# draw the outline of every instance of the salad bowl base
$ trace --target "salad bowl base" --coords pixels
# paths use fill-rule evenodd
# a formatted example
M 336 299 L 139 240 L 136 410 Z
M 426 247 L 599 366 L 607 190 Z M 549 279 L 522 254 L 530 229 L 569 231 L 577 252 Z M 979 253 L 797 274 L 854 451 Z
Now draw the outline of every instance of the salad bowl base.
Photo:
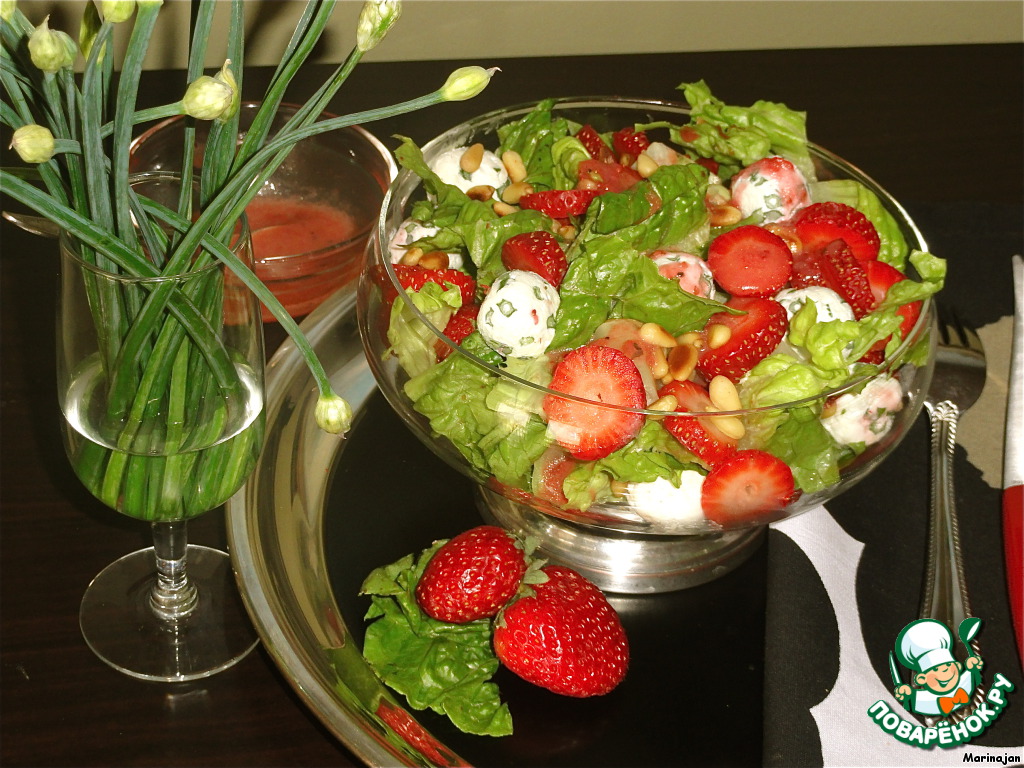
M 502 527 L 524 539 L 531 538 L 537 542 L 537 551 L 541 556 L 575 569 L 604 591 L 617 594 L 657 594 L 695 587 L 721 578 L 745 562 L 763 542 L 766 530 L 764 526 L 717 533 L 673 536 L 639 534 L 615 530 L 595 529 L 558 518 L 512 500 L 484 486 L 477 486 L 476 498 L 478 509 L 486 522 Z

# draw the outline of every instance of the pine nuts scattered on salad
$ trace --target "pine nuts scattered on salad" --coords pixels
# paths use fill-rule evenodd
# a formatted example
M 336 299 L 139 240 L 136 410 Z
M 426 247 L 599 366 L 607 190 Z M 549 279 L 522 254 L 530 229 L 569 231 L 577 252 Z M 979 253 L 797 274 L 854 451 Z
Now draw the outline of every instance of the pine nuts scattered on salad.
M 742 214 L 740 210 L 734 206 L 730 205 L 712 206 L 708 211 L 709 221 L 710 225 L 714 227 L 730 226 L 739 222 L 742 218 Z
M 742 421 L 738 417 L 732 416 L 708 416 L 714 426 L 729 438 L 737 440 L 741 439 L 745 434 L 745 428 Z
M 699 351 L 703 349 L 705 345 L 705 341 L 700 332 L 692 331 L 683 334 L 677 337 L 678 344 L 691 346 Z
M 471 199 L 481 201 L 485 201 L 492 198 L 496 189 L 490 185 L 483 184 L 472 187 L 466 191 L 466 195 Z
M 668 358 L 668 363 L 669 373 L 674 381 L 683 381 L 688 379 L 693 372 L 698 361 L 698 352 L 696 348 L 687 344 L 681 344 L 671 349 Z
M 471 174 L 475 172 L 479 169 L 482 162 L 484 151 L 484 147 L 482 143 L 475 143 L 465 150 L 460 159 L 460 167 L 463 172 Z
M 502 191 L 501 198 L 504 202 L 513 205 L 518 204 L 522 196 L 533 193 L 534 189 L 532 185 L 524 181 L 518 181 L 510 184 Z
M 499 216 L 506 216 L 516 212 L 520 209 L 514 205 L 501 201 L 496 201 L 493 206 L 494 212 Z
M 405 251 L 400 260 L 400 264 L 407 266 L 416 266 L 424 255 L 424 251 L 418 247 L 412 247 Z
M 568 241 L 574 240 L 577 234 L 576 228 L 570 224 L 565 224 L 558 228 L 558 235 Z
M 577 189 L 584 190 L 595 190 L 599 187 L 599 183 L 594 179 L 587 177 L 581 177 L 576 186 Z
M 418 262 L 418 266 L 428 269 L 447 269 L 449 266 L 449 259 L 448 254 L 442 251 L 433 251 L 423 255 Z
M 678 399 L 673 395 L 665 395 L 652 403 L 648 406 L 648 410 L 670 412 L 674 412 L 678 406 Z
M 642 341 L 662 347 L 667 348 L 671 348 L 677 346 L 677 342 L 675 338 L 659 324 L 653 322 L 649 322 L 642 325 L 639 330 L 639 335 Z
M 519 153 L 513 150 L 508 150 L 502 153 L 501 159 L 511 181 L 515 183 L 523 181 L 527 175 L 527 171 L 523 160 Z
M 609 489 L 614 496 L 624 496 L 628 493 L 629 485 L 627 482 L 619 480 L 611 480 L 609 483 Z
M 636 163 L 636 169 L 642 178 L 649 178 L 659 167 L 658 163 L 645 153 L 643 151 L 638 157 Z
M 742 406 L 735 384 L 729 379 L 721 374 L 713 377 L 709 384 L 709 395 L 713 405 L 720 411 L 731 411 L 740 410 Z
M 650 365 L 651 373 L 654 377 L 659 379 L 670 375 L 669 364 L 664 352 L 660 347 L 655 347 L 651 354 L 653 358 Z
M 718 349 L 730 340 L 732 333 L 731 329 L 727 326 L 718 323 L 708 324 L 707 331 L 707 345 L 709 349 Z

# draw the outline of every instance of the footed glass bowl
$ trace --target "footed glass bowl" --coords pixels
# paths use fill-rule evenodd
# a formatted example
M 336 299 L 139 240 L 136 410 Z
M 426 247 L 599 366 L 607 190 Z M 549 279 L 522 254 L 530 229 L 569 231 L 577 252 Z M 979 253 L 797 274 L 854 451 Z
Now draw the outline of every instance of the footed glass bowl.
M 798 515 L 832 499 L 864 478 L 891 453 L 918 415 L 931 378 L 934 354 L 932 304 L 925 298 L 917 321 L 897 349 L 862 375 L 812 397 L 759 408 L 702 406 L 702 410 L 666 412 L 648 391 L 647 407 L 629 408 L 573 398 L 539 383 L 545 376 L 525 378 L 522 366 L 514 366 L 516 375 L 480 345 L 466 349 L 435 326 L 402 289 L 393 262 L 391 242 L 409 216 L 412 203 L 425 197 L 418 175 L 402 169 L 387 194 L 359 284 L 358 323 L 371 370 L 391 406 L 424 444 L 478 485 L 478 502 L 483 518 L 525 536 L 535 536 L 545 556 L 575 568 L 607 592 L 654 593 L 693 586 L 722 576 L 754 552 L 768 523 Z M 622 462 L 571 455 L 548 420 L 560 401 L 586 402 L 595 416 L 611 411 L 640 427 L 633 449 L 659 451 L 667 420 L 699 416 L 701 422 L 743 424 L 736 449 L 768 451 L 792 464 L 796 487 L 787 502 L 732 514 L 719 503 L 713 514 L 702 506 L 701 466 L 677 489 L 670 481 L 628 482 Z M 688 108 L 671 103 L 611 98 L 557 100 L 554 113 L 602 132 L 663 120 L 679 125 L 688 122 Z M 862 171 L 813 144 L 810 149 L 818 180 L 853 179 L 870 189 L 897 224 L 910 250 L 927 250 L 921 234 L 902 207 Z M 495 129 L 532 111 L 534 104 L 489 113 L 448 130 L 422 147 L 427 164 L 444 152 L 479 142 L 492 151 L 500 144 Z M 831 469 L 801 467 L 804 442 L 844 433 L 840 421 L 852 415 L 869 425 L 870 436 L 862 441 L 845 437 L 823 453 L 836 463 Z M 447 358 L 441 365 L 402 364 L 393 350 L 388 327 Z M 568 350 L 548 350 L 548 368 L 553 370 Z M 651 131 L 651 140 L 668 142 L 668 132 Z M 801 421 L 813 424 L 807 432 L 794 427 Z M 689 379 L 707 385 L 698 372 Z M 443 366 L 450 375 L 431 373 Z M 831 431 L 817 426 L 828 419 Z M 907 277 L 917 277 L 908 265 Z M 790 431 L 778 431 L 788 421 Z

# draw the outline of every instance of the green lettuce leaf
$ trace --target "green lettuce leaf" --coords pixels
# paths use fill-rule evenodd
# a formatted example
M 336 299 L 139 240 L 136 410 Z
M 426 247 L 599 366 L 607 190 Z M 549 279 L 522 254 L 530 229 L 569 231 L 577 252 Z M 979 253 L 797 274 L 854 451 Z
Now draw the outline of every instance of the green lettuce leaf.
M 820 409 L 811 407 L 793 409 L 766 443 L 763 449 L 787 463 L 792 470 L 796 487 L 810 494 L 838 483 L 840 478 L 839 468 L 840 463 L 852 457 L 852 451 L 836 442 L 820 422 Z
M 387 336 L 391 346 L 389 351 L 397 356 L 401 366 L 412 377 L 431 369 L 437 361 L 436 344 L 438 339 L 431 329 L 418 318 L 399 296 L 393 301 Z M 407 293 L 413 303 L 426 317 L 435 328 L 443 329 L 462 302 L 461 293 L 457 287 L 443 288 L 435 283 L 426 283 L 420 291 Z
M 477 735 L 504 736 L 512 733 L 512 721 L 507 705 L 501 702 L 497 686 L 490 680 L 500 665 L 492 649 L 492 626 L 487 618 L 459 625 L 436 621 L 423 613 L 416 602 L 415 589 L 427 563 L 444 541 L 439 541 L 415 558 L 410 555 L 370 573 L 362 585 L 361 594 L 371 595 L 371 606 L 365 617 L 369 624 L 366 630 L 363 651 L 364 658 L 387 685 L 405 696 L 413 709 L 430 709 L 449 718 L 460 730 Z
M 554 117 L 551 110 L 554 101 L 549 99 L 541 102 L 530 112 L 519 120 L 504 125 L 498 128 L 499 146 L 495 153 L 500 157 L 505 151 L 514 150 L 522 157 L 527 170 L 527 176 L 525 180 L 538 190 L 556 189 L 552 155 L 552 148 L 556 141 L 574 133 L 574 124 L 563 117 Z

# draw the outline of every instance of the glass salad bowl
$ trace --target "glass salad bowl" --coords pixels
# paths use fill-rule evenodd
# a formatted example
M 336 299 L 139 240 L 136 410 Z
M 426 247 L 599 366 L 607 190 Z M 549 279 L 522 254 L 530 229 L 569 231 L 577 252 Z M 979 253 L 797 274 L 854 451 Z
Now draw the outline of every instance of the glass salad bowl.
M 443 206 L 433 187 L 428 198 L 420 175 L 405 167 L 387 193 L 359 283 L 358 322 L 369 365 L 386 399 L 415 435 L 437 455 L 478 484 L 478 505 L 485 520 L 536 539 L 543 555 L 575 568 L 608 592 L 643 594 L 686 588 L 723 576 L 754 552 L 769 523 L 795 516 L 825 503 L 864 478 L 893 451 L 919 413 L 931 378 L 934 353 L 931 298 L 921 297 L 916 313 L 886 345 L 875 339 L 872 354 L 845 361 L 842 376 L 806 387 L 815 357 L 807 338 L 823 329 L 813 300 L 791 306 L 788 332 L 771 355 L 743 377 L 704 376 L 697 358 L 722 343 L 712 326 L 728 324 L 720 313 L 669 328 L 637 316 L 622 295 L 599 306 L 585 334 L 566 344 L 540 342 L 532 352 L 511 351 L 480 332 L 488 308 L 500 307 L 496 291 L 506 291 L 507 278 L 498 270 L 487 277 L 441 233 L 412 226 L 426 199 Z M 808 143 L 811 196 L 854 189 L 873 203 L 872 220 L 887 222 L 883 242 L 905 241 L 905 253 L 927 250 L 920 233 L 903 208 L 863 172 L 824 149 Z M 651 140 L 670 144 L 662 123 L 687 124 L 691 110 L 673 103 L 613 98 L 554 99 L 551 115 L 606 134 L 640 124 Z M 422 160 L 431 168 L 449 161 L 477 142 L 493 152 L 501 143 L 497 129 L 536 111 L 531 103 L 490 113 L 449 129 L 422 147 Z M 643 384 L 643 396 L 621 399 L 619 383 L 605 381 L 603 364 L 620 366 L 622 357 L 607 353 L 580 358 L 577 347 L 614 347 L 634 363 Z M 501 213 L 462 227 L 472 250 L 512 221 L 520 206 L 496 202 Z M 481 182 L 463 169 L 464 189 L 490 206 L 514 180 L 494 178 Z M 583 216 L 565 216 L 549 225 L 565 249 L 589 226 Z M 729 447 L 721 456 L 681 439 L 696 425 Z M 705 221 L 689 247 L 697 254 L 717 234 L 749 221 L 731 221 L 715 230 Z M 459 331 L 459 304 L 483 302 L 475 321 Z M 424 270 L 448 269 L 437 290 L 422 291 Z M 481 278 L 475 294 L 450 274 L 454 268 Z M 781 467 L 793 486 L 773 495 L 772 477 Z M 923 280 L 908 262 L 905 275 L 913 281 Z M 602 438 L 608 430 L 619 436 L 610 448 Z M 409 242 L 426 244 L 409 258 Z M 602 432 L 595 449 L 587 430 Z M 693 385 L 705 395 L 696 398 L 684 393 Z M 708 299 L 728 300 L 719 287 Z M 862 342 L 850 337 L 844 355 Z M 558 373 L 573 358 L 572 375 Z M 563 283 L 561 311 L 569 300 Z

